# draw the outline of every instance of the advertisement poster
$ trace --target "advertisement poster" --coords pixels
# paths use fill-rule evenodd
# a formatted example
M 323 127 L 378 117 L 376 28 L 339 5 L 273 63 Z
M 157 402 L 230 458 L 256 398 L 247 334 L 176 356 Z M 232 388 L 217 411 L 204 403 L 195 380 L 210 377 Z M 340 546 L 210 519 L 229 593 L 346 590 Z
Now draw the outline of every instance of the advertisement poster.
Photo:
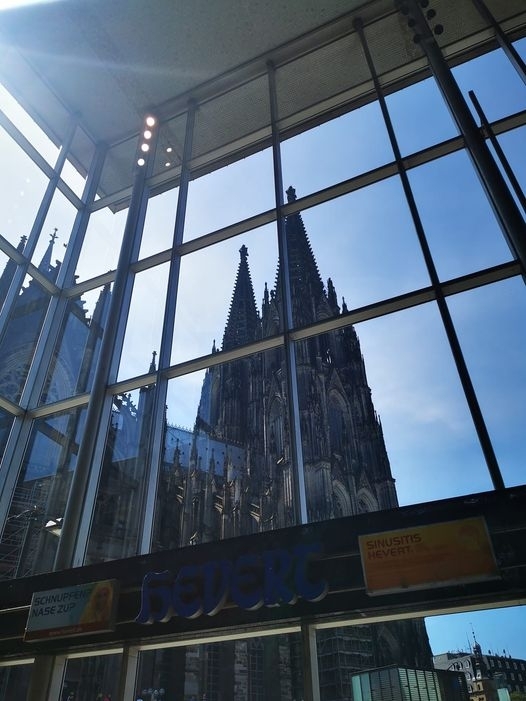
M 475 517 L 467 519 L 359 536 L 359 546 L 367 591 L 370 595 L 436 586 L 444 586 L 496 578 L 499 574 L 486 524 L 483 518 Z
M 105 580 L 72 587 L 33 593 L 24 640 L 29 641 L 82 635 L 90 633 L 112 631 L 115 626 L 115 617 L 118 594 L 118 582 L 114 580 Z

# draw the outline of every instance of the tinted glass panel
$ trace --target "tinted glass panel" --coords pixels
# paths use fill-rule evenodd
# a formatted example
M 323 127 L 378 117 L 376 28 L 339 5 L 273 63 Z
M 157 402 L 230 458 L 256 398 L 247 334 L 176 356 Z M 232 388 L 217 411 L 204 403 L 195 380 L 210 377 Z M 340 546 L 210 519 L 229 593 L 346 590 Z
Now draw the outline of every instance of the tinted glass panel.
M 41 398 L 41 403 L 47 403 L 90 391 L 103 333 L 107 318 L 111 296 L 110 286 L 108 285 L 101 289 L 91 291 L 79 297 L 70 299 L 67 303 L 65 314 L 59 333 L 59 337 Z
M 264 701 L 271 699 L 290 701 L 303 698 L 302 662 L 299 634 L 286 634 L 232 641 L 154 650 L 141 653 L 138 679 L 136 689 L 136 697 L 147 701 L 165 698 L 214 701 L 239 698 L 249 701 Z
M 277 330 L 273 320 L 277 303 L 274 290 L 278 259 L 276 227 L 271 224 L 183 257 L 181 264 L 172 355 L 172 363 L 207 354 L 214 348 L 226 350 L 271 335 Z
M 460 276 L 481 268 L 492 266 L 510 260 L 511 255 L 488 201 L 466 153 L 461 151 L 409 171 L 409 175 L 415 198 L 439 276 L 444 279 Z
M 43 225 L 37 246 L 33 255 L 32 262 L 36 265 L 41 265 L 44 260 L 48 264 L 53 264 L 55 267 L 63 258 L 71 232 L 74 220 L 77 213 L 76 209 L 60 191 L 56 190 L 54 194 L 50 207 Z
M 116 698 L 118 693 L 118 686 L 121 657 L 117 654 L 93 656 L 77 659 L 71 659 L 67 660 L 63 684 L 60 696 L 60 701 L 93 701 Z
M 219 229 L 274 207 L 272 153 L 267 149 L 214 172 L 191 181 L 188 192 L 184 236 L 185 240 Z
M 146 214 L 139 257 L 142 258 L 167 249 L 171 248 L 173 241 L 175 218 L 178 196 L 178 188 L 171 188 L 173 189 L 149 199 Z
M 414 228 L 399 179 L 392 178 L 286 218 L 286 224 L 293 299 L 294 323 L 300 326 L 328 316 L 336 315 L 342 309 L 358 307 L 428 285 L 429 281 Z
M 4 85 L 0 85 L 0 107 L 10 119 L 45 159 L 53 166 L 58 156 L 59 150 L 36 124 L 33 120 L 3 86 Z
M 158 495 L 154 549 L 162 549 L 253 533 L 291 525 L 295 522 L 293 490 L 294 478 L 290 448 L 286 378 L 283 353 L 278 349 L 209 368 L 206 372 L 170 381 L 169 385 L 163 458 Z
M 360 174 L 392 161 L 393 154 L 379 105 L 375 102 L 285 141 L 281 144 L 284 186 L 292 185 L 304 195 Z
M 490 489 L 491 484 L 436 307 L 432 305 L 424 305 L 310 339 L 299 354 L 298 375 L 300 386 L 305 388 L 300 396 L 306 477 L 310 502 L 317 505 L 312 517 L 317 519 L 394 507 L 396 503 L 409 504 Z M 324 497 L 327 501 L 325 508 L 321 506 Z
M 0 394 L 12 401 L 18 401 L 21 395 L 48 307 L 50 296 L 36 281 L 28 276 L 10 312 L 0 344 Z M 57 270 L 56 266 L 43 264 L 38 268 L 46 275 L 52 278 L 56 275 Z
M 2 197 L 1 234 L 15 246 L 20 242 L 21 236 L 29 236 L 30 231 L 48 181 L 42 172 L 4 130 L 0 128 L 0 147 L 4 161 L 12 165 L 8 168 L 2 168 L 0 172 L 0 189 Z
M 146 484 L 148 444 L 152 418 L 152 403 L 155 386 L 146 386 L 132 393 L 113 397 L 110 419 L 88 549 L 85 564 L 133 556 L 137 553 L 137 541 L 141 526 L 141 508 Z
M 389 112 L 395 131 L 398 144 L 402 155 L 407 155 L 453 137 L 457 135 L 458 131 L 434 80 L 430 78 L 389 95 L 386 99 Z
M 33 425 L 24 459 L 10 507 L 0 546 L 3 555 L 1 577 L 6 578 L 21 577 L 43 572 L 51 571 L 60 536 L 60 520 L 64 515 L 68 495 L 85 418 L 84 410 L 78 409 L 36 420 Z M 50 528 L 50 521 L 55 522 L 55 529 Z
M 515 278 L 500 283 L 484 287 L 447 299 L 455 323 L 466 360 L 504 478 L 507 487 L 524 482 L 524 462 L 526 455 L 526 441 L 524 433 L 526 422 L 526 364 L 524 360 L 524 349 L 526 345 L 526 292 L 522 278 Z
M 76 270 L 76 274 L 79 280 L 85 280 L 116 268 L 127 214 L 127 210 L 123 210 L 114 214 L 108 209 L 102 209 L 91 214 L 79 260 Z
M 526 86 L 501 48 L 458 66 L 453 69 L 453 73 L 478 123 L 479 119 L 468 96 L 470 90 L 474 91 L 477 98 L 490 122 L 526 108 Z
M 150 366 L 153 352 L 158 353 L 160 348 L 164 307 L 168 274 L 168 263 L 136 274 L 134 280 L 134 284 L 130 309 L 128 316 L 124 343 L 119 371 L 119 379 L 147 373 Z

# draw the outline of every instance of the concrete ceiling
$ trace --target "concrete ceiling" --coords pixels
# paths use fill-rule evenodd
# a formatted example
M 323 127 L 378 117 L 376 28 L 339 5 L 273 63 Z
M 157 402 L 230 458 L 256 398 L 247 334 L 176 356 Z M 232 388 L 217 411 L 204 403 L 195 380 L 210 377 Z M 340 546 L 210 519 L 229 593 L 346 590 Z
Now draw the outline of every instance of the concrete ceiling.
M 77 113 L 85 136 L 77 135 L 72 151 L 80 170 L 88 167 L 94 143 L 103 142 L 114 147 L 103 190 L 107 194 L 127 187 L 137 134 L 146 111 L 155 107 L 164 119 L 172 118 L 170 142 L 181 143 L 184 131 L 184 120 L 177 121 L 191 96 L 209 107 L 200 109 L 201 129 L 195 151 L 197 162 L 214 163 L 218 153 L 241 153 L 262 143 L 269 136 L 268 89 L 265 73 L 268 59 L 278 65 L 277 86 L 282 129 L 294 129 L 316 116 L 345 106 L 370 90 L 370 82 L 351 22 L 357 13 L 368 23 L 369 39 L 377 57 L 379 71 L 386 85 L 400 78 L 404 70 L 422 71 L 422 53 L 412 42 L 404 18 L 394 10 L 392 0 L 178 0 L 51 0 L 0 13 L 0 79 L 57 144 L 67 132 L 68 114 Z M 446 30 L 440 42 L 460 52 L 493 36 L 469 0 L 434 0 Z M 512 30 L 526 26 L 524 0 L 488 0 L 497 18 L 509 21 Z

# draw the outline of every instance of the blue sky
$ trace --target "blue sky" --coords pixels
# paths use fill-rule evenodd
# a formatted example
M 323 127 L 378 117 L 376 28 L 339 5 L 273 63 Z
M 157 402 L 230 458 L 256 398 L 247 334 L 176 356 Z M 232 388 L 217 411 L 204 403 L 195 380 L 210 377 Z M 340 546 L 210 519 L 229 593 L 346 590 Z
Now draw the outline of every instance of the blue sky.
M 375 408 L 380 416 L 401 505 L 492 489 L 435 304 L 429 304 L 357 325 Z M 350 309 L 430 284 L 398 178 L 393 178 L 302 213 L 323 281 L 330 277 Z M 514 279 L 447 299 L 507 485 L 523 484 L 526 455 L 526 363 L 526 296 L 521 279 Z M 509 260 L 511 256 L 465 153 L 458 153 L 410 172 L 410 182 L 442 281 Z M 275 226 L 270 224 L 183 259 L 172 363 L 209 353 L 214 339 L 220 345 L 236 274 L 241 244 L 247 245 L 256 301 L 260 306 L 265 282 L 273 287 L 278 257 Z M 283 143 L 284 186 L 294 185 L 298 198 L 394 159 L 375 103 Z M 273 207 L 272 162 L 269 150 L 190 183 L 186 240 Z M 483 649 L 505 649 L 515 656 L 526 658 L 526 614 L 522 608 L 429 618 L 428 629 L 434 653 L 466 647 L 473 626 Z M 159 350 L 167 266 L 137 275 L 119 377 L 124 379 L 147 371 L 153 350 Z M 456 135 L 455 127 L 434 84 L 429 80 L 387 98 L 403 155 Z M 16 167 L 0 171 L 0 189 L 3 193 L 2 234 L 15 245 L 32 223 L 46 183 L 38 169 L 1 134 L 3 156 Z M 464 92 L 473 88 L 491 120 L 526 107 L 526 88 L 499 51 L 454 70 Z M 115 267 L 126 213 L 93 215 L 77 272 L 81 281 Z M 170 247 L 177 194 L 176 189 L 152 200 L 147 216 L 141 257 Z M 193 426 L 203 373 L 170 381 L 168 417 L 175 424 Z M 75 213 L 73 207 L 57 192 L 34 258 L 38 262 L 55 227 L 60 231 L 55 256 L 62 259 Z M 501 137 L 502 145 L 526 187 L 526 131 L 524 127 Z M 53 164 L 57 151 L 31 122 L 21 122 L 16 106 L 0 93 L 0 103 L 15 116 L 20 128 L 38 142 L 41 154 Z M 68 166 L 66 179 L 78 193 L 83 180 Z M 92 309 L 98 292 L 86 296 L 88 310 Z

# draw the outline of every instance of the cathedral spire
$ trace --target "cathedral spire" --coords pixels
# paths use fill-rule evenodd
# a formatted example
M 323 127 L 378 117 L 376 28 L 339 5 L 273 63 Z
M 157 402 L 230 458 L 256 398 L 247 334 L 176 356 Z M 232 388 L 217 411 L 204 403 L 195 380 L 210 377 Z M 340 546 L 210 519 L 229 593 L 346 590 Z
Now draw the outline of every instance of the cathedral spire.
M 47 248 L 44 254 L 38 267 L 40 271 L 48 277 L 52 277 L 52 272 L 58 272 L 58 264 L 57 267 L 52 266 L 51 259 L 53 251 L 54 244 L 57 238 L 57 228 L 54 228 L 53 232 L 50 236 L 50 240 Z
M 258 337 L 260 320 L 256 305 L 253 287 L 248 264 L 248 249 L 244 244 L 240 249 L 240 260 L 233 294 L 223 340 L 222 349 L 227 350 L 245 343 L 253 341 Z
M 306 324 L 318 319 L 319 304 L 327 304 L 324 287 L 303 221 L 300 211 L 287 216 L 285 224 L 294 312 L 294 321 L 298 324 Z M 286 192 L 288 204 L 297 200 L 295 189 L 291 185 Z M 276 296 L 279 303 L 281 295 L 280 270 L 279 265 L 276 283 Z

